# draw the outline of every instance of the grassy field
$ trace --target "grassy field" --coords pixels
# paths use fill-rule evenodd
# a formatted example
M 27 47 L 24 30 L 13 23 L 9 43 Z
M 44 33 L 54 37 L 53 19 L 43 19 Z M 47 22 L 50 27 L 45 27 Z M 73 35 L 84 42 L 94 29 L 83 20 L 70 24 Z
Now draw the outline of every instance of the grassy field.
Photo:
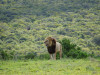
M 1 61 L 0 59 L 0 75 L 100 75 L 100 59 L 89 58 L 85 59 L 76 59 L 66 58 L 68 59 L 54 60 L 21 60 L 13 61 L 15 60 Z

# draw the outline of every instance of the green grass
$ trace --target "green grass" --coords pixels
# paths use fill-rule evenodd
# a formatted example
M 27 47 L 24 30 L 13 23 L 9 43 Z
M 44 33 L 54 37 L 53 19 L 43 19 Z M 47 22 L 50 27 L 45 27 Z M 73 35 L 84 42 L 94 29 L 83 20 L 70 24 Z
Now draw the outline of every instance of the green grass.
M 72 59 L 66 58 L 68 59 L 54 60 L 19 60 L 15 61 L 13 60 L 4 61 L 0 61 L 0 75 L 99 75 L 100 73 L 100 59 L 89 58 L 85 59 Z

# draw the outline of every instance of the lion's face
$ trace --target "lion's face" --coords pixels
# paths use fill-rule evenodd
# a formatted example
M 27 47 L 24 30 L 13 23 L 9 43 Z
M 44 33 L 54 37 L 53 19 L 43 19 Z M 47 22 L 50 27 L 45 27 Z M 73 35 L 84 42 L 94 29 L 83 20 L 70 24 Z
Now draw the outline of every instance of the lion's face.
M 52 39 L 53 38 L 50 37 L 46 38 L 44 42 L 47 47 L 51 46 L 52 44 Z

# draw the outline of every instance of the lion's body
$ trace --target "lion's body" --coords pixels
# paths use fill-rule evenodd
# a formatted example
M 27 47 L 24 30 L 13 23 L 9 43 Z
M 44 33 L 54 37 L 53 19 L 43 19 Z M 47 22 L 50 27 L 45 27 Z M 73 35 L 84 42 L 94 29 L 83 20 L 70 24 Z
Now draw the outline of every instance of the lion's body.
M 51 37 L 47 37 L 45 40 L 45 42 L 44 42 L 47 47 L 48 51 L 50 55 L 51 59 L 56 59 L 56 53 L 59 52 L 60 56 L 61 59 L 62 55 L 62 47 L 60 43 L 58 41 L 57 43 L 55 39 Z
M 50 54 L 54 54 L 56 50 L 56 45 L 52 45 L 54 46 L 47 47 L 48 51 Z
M 56 51 L 59 52 L 62 48 L 61 44 L 58 42 L 56 42 Z
M 49 47 L 47 47 L 48 51 L 50 54 L 54 54 L 55 52 L 59 52 L 61 49 L 61 44 L 58 42 L 56 42 L 56 45 L 53 45 Z

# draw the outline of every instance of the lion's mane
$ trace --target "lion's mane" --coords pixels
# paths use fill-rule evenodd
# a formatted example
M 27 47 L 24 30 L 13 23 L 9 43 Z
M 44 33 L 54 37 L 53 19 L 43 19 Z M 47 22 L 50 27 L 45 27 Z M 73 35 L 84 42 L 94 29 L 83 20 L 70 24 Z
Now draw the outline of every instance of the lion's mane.
M 49 45 L 51 46 L 47 46 L 48 52 L 51 54 L 55 53 L 56 49 L 56 40 L 54 38 L 50 37 L 46 38 L 46 40 L 49 40 Z

